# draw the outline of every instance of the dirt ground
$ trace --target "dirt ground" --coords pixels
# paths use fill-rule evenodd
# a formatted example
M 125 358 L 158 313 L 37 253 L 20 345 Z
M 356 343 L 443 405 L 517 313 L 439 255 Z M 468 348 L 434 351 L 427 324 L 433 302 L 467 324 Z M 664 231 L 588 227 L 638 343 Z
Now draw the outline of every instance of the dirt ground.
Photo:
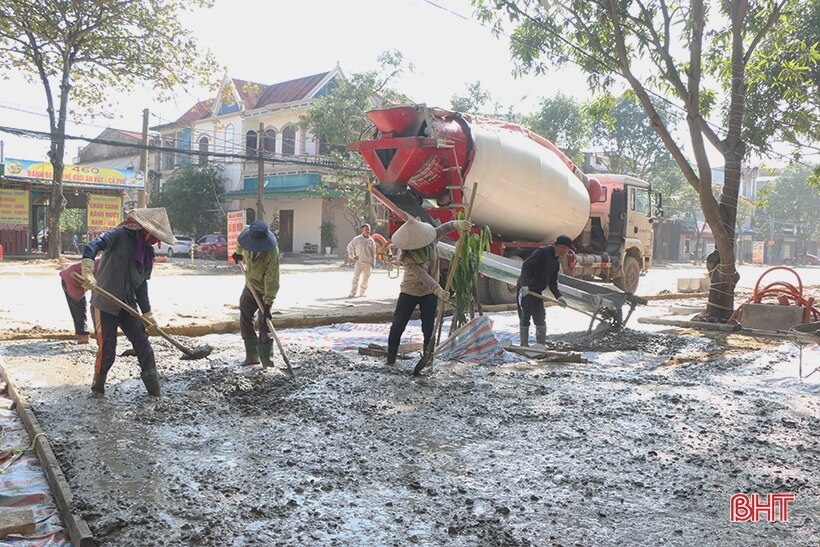
M 551 335 L 551 348 L 606 352 L 589 364 L 472 365 L 440 362 L 418 379 L 410 377 L 414 359 L 388 369 L 378 359 L 290 344 L 286 347 L 299 375 L 293 382 L 280 373 L 236 366 L 240 348 L 236 337 L 209 337 L 187 341 L 192 345 L 210 343 L 218 348 L 207 361 L 180 361 L 178 351 L 161 341 L 154 344 L 164 383 L 163 398 L 145 396 L 135 358 L 117 358 L 104 398 L 89 395 L 93 346 L 79 347 L 63 340 L 4 343 L 4 365 L 28 399 L 50 438 L 75 495 L 76 507 L 102 545 L 586 545 L 817 545 L 820 541 L 820 485 L 816 477 L 820 458 L 820 404 L 818 396 L 766 385 L 759 380 L 787 355 L 766 342 L 747 348 L 748 339 L 690 337 L 629 330 L 592 340 L 580 335 Z M 795 492 L 788 523 L 729 523 L 729 498 L 735 493 Z M 615 365 L 604 358 L 617 350 L 676 356 L 661 366 Z

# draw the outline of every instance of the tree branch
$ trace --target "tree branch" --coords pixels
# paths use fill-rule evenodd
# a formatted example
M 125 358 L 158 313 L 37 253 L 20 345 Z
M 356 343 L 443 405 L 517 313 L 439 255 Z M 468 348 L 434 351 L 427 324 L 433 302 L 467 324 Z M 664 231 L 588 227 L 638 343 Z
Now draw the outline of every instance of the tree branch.
M 783 8 L 787 0 L 783 0 L 783 1 L 775 5 L 766 22 L 759 32 L 756 34 L 743 58 L 743 66 L 747 65 L 753 53 L 760 42 L 776 23 L 780 16 Z

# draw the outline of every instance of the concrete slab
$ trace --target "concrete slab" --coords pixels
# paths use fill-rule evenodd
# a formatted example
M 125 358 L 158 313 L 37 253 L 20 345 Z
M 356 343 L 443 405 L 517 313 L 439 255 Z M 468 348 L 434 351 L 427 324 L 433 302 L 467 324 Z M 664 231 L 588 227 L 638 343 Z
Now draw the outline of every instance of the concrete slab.
M 744 329 L 752 329 L 768 331 L 788 330 L 793 327 L 804 323 L 804 308 L 797 306 L 787 306 L 771 304 L 760 304 L 748 303 L 743 305 L 741 324 Z

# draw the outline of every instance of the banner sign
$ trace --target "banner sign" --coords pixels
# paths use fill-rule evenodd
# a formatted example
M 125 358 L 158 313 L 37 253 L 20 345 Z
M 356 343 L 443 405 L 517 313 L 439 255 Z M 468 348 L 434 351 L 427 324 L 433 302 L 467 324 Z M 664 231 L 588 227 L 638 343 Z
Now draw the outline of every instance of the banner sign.
M 89 194 L 87 210 L 87 227 L 89 231 L 106 231 L 115 227 L 122 221 L 122 198 L 118 196 L 99 195 Z
M 752 248 L 752 262 L 755 264 L 763 264 L 764 260 L 764 245 L 765 245 L 763 241 L 754 241 Z
M 16 230 L 27 229 L 29 222 L 29 191 L 25 190 L 9 189 L 0 189 L 0 227 L 11 230 Z
M 228 262 L 232 264 L 234 263 L 232 256 L 236 252 L 237 246 L 237 239 L 242 230 L 244 229 L 246 221 L 246 211 L 242 209 L 242 211 L 227 212 L 227 224 Z
M 101 167 L 97 167 L 90 165 L 78 165 L 66 164 L 63 176 L 63 183 L 93 185 L 127 188 L 143 188 L 143 172 L 131 169 L 117 169 Z M 53 168 L 50 162 L 39 162 L 10 158 L 5 158 L 5 170 L 6 176 L 11 177 L 50 181 L 53 177 Z

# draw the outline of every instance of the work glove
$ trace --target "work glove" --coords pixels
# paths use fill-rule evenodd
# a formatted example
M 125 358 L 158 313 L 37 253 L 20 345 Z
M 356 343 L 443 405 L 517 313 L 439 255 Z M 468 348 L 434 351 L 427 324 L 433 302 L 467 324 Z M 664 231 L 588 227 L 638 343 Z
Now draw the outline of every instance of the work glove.
M 519 302 L 521 302 L 526 295 L 527 297 L 527 295 L 529 291 L 529 287 L 527 286 L 521 286 L 518 294 Z
M 81 260 L 81 275 L 83 279 L 80 283 L 83 289 L 87 291 L 92 290 L 97 284 L 94 275 L 94 259 L 86 258 Z
M 472 228 L 472 224 L 470 221 L 464 220 L 459 220 L 455 221 L 456 225 L 456 229 L 460 231 L 468 231 Z
M 567 308 L 568 305 L 566 300 L 562 295 L 562 297 L 557 298 L 558 302 L 562 308 Z
M 437 287 L 434 291 L 434 293 L 438 298 L 446 303 L 450 301 L 450 295 L 448 291 L 441 287 Z
M 243 257 L 241 254 L 234 252 L 232 255 L 232 257 L 235 263 L 239 263 L 242 261 Z
M 157 323 L 151 311 L 149 311 L 142 314 L 142 316 L 145 320 L 149 321 L 152 326 L 146 326 L 146 330 L 149 335 L 154 336 L 158 335 L 158 332 L 156 328 Z
M 272 303 L 266 303 L 268 304 L 264 304 L 264 314 L 263 312 L 264 317 L 268 319 L 272 319 L 272 314 L 271 309 Z

